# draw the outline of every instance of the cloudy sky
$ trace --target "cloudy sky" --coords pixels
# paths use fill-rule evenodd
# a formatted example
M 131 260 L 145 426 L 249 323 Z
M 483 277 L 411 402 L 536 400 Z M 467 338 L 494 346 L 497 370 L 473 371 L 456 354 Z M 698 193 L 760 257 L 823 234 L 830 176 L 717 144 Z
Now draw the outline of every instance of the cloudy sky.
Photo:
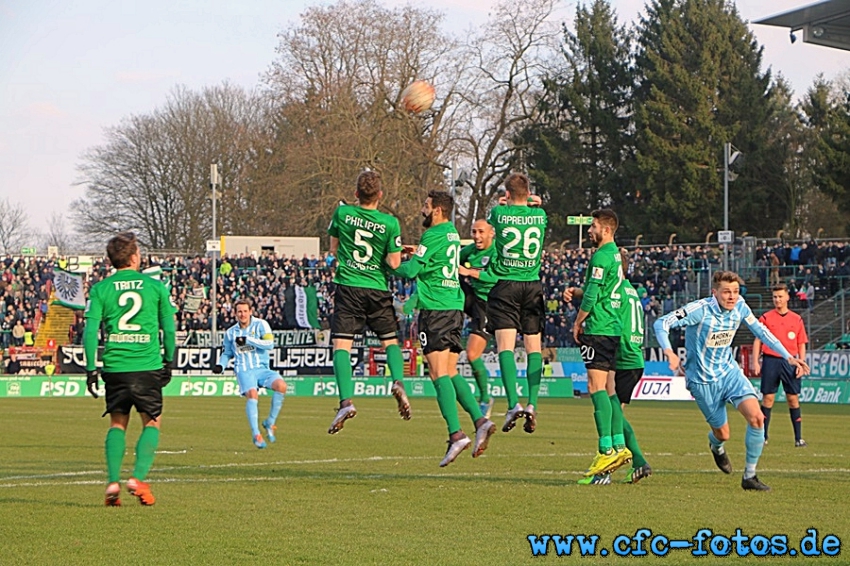
M 121 2 L 110 0 L 0 0 L 0 198 L 24 205 L 33 229 L 43 231 L 52 212 L 64 212 L 73 200 L 83 195 L 82 187 L 73 185 L 78 178 L 76 167 L 84 150 L 103 142 L 103 128 L 118 124 L 123 117 L 153 111 L 177 84 L 196 89 L 226 81 L 253 88 L 275 57 L 276 33 L 296 21 L 306 6 L 318 3 L 312 0 L 203 0 L 129 0 Z M 850 52 L 831 50 L 798 42 L 791 46 L 787 30 L 756 25 L 752 28 L 765 50 L 765 63 L 790 80 L 798 96 L 804 93 L 818 72 L 831 79 L 850 66 Z M 410 3 L 446 12 L 448 29 L 459 33 L 471 25 L 483 23 L 494 0 L 436 0 Z M 807 0 L 740 0 L 736 3 L 742 16 L 749 21 L 809 4 Z M 621 21 L 633 21 L 645 3 L 641 0 L 612 0 Z M 576 3 L 563 3 L 558 14 L 560 20 L 571 20 Z M 408 3 L 396 0 L 384 0 L 384 5 L 393 6 Z

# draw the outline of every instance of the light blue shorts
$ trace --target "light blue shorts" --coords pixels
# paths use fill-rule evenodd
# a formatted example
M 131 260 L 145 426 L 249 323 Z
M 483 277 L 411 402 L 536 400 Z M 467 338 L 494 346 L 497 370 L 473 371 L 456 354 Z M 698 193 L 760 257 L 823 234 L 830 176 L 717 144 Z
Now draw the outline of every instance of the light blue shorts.
M 245 395 L 249 390 L 263 388 L 271 389 L 273 382 L 283 378 L 276 372 L 266 368 L 257 368 L 259 369 L 248 370 L 237 372 L 236 375 L 240 390 L 240 395 Z
M 726 402 L 731 403 L 737 408 L 741 402 L 750 397 L 758 399 L 758 395 L 751 383 L 744 375 L 740 368 L 736 365 L 731 372 L 716 382 L 706 383 L 687 381 L 687 388 L 696 401 L 711 428 L 721 428 L 727 421 Z

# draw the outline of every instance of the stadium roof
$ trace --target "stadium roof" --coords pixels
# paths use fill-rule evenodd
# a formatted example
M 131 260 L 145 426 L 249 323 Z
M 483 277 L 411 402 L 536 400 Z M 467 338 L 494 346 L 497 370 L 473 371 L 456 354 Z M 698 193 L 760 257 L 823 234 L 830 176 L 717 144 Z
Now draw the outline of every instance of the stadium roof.
M 790 28 L 792 44 L 796 39 L 795 31 L 802 30 L 804 42 L 845 50 L 850 50 L 850 0 L 827 0 L 753 22 L 759 24 Z

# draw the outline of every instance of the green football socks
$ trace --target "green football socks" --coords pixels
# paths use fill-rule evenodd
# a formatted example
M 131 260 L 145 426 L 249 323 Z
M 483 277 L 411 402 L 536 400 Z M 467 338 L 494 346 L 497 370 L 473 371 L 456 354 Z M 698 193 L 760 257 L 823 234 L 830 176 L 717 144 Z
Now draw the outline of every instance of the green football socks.
M 457 400 L 455 388 L 451 378 L 444 376 L 433 381 L 437 396 L 437 401 L 442 415 L 447 425 L 449 435 L 459 431 L 461 429 L 457 407 Z
M 479 405 L 476 400 L 465 379 L 459 375 L 456 375 L 451 378 L 456 394 L 456 398 L 465 411 L 471 416 L 473 424 L 479 419 L 484 418 Z
M 334 350 L 333 359 L 334 374 L 335 376 L 340 400 L 343 401 L 352 397 L 354 392 L 354 385 L 352 379 L 352 372 L 350 352 L 342 349 Z
M 633 460 L 632 465 L 633 468 L 639 468 L 645 465 L 647 462 L 640 448 L 632 427 L 625 417 L 623 417 L 623 427 L 626 446 L 632 453 Z
M 514 352 L 510 350 L 506 350 L 498 353 L 502 380 L 504 385 L 509 409 L 512 409 L 519 401 L 516 390 L 517 380 L 517 372 L 516 363 L 514 357 Z
M 528 399 L 528 404 L 537 406 L 538 394 L 542 376 L 542 354 L 537 352 L 527 354 L 527 376 L 529 392 Z
M 105 452 L 108 476 L 109 483 L 119 482 L 121 469 L 126 447 L 126 431 L 120 428 L 113 427 L 108 430 L 105 441 Z
M 394 381 L 403 381 L 404 375 L 404 362 L 401 349 L 398 344 L 393 344 L 386 347 L 386 352 L 387 364 L 390 370 L 391 376 Z
M 618 396 L 616 394 L 609 396 L 611 407 L 612 416 L 611 423 L 611 429 L 612 441 L 614 449 L 619 451 L 626 447 L 624 432 L 624 417 Z
M 136 447 L 136 458 L 134 470 L 132 476 L 140 481 L 144 481 L 153 463 L 156 449 L 158 445 L 160 433 L 159 429 L 153 426 L 145 426 L 139 438 Z
M 482 358 L 478 358 L 470 361 L 470 363 L 474 377 L 480 392 L 480 403 L 484 404 L 489 402 L 490 398 L 488 387 L 488 372 Z
M 611 403 L 606 390 L 601 390 L 590 395 L 594 406 L 594 417 L 599 438 L 598 445 L 598 449 L 600 453 L 608 453 L 612 448 L 611 426 L 612 414 Z

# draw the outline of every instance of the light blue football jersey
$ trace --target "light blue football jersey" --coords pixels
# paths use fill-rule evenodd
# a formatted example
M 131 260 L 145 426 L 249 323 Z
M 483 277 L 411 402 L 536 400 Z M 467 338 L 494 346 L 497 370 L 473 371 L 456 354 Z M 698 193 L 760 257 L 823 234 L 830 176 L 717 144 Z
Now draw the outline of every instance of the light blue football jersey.
M 263 368 L 268 369 L 270 353 L 274 346 L 270 325 L 264 320 L 252 316 L 250 321 L 246 328 L 242 329 L 238 323 L 229 328 L 225 333 L 224 340 L 224 349 L 217 363 L 226 368 L 230 360 L 234 359 L 234 371 L 238 372 Z M 241 336 L 246 337 L 246 343 L 242 346 L 236 345 L 236 338 Z
M 664 349 L 670 348 L 669 331 L 674 328 L 685 327 L 685 347 L 686 351 L 685 372 L 687 380 L 703 383 L 715 382 L 725 377 L 738 368 L 731 346 L 735 334 L 742 322 L 746 324 L 756 337 L 787 359 L 791 356 L 778 340 L 754 315 L 741 296 L 732 310 L 723 310 L 713 296 L 692 302 L 679 309 L 669 313 L 658 319 L 653 326 L 660 346 Z

